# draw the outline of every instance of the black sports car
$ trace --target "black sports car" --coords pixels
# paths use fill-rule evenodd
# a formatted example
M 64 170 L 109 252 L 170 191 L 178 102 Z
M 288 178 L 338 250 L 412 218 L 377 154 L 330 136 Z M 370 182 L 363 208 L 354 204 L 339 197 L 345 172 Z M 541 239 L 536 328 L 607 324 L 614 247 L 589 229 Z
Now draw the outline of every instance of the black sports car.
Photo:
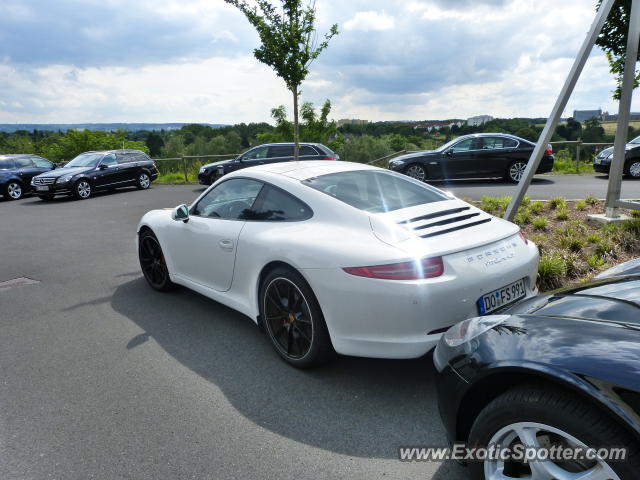
M 625 160 L 625 164 L 623 168 L 623 174 L 629 178 L 640 179 L 640 137 L 636 137 L 626 145 Z M 613 159 L 613 147 L 609 147 L 601 151 L 594 159 L 594 171 L 602 173 L 609 173 L 612 157 Z
M 467 463 L 473 479 L 636 479 L 640 470 L 640 274 L 624 275 L 625 267 L 607 272 L 587 285 L 538 296 L 518 304 L 502 314 L 469 319 L 454 326 L 446 332 L 434 352 L 440 413 L 451 442 L 486 447 L 500 445 L 504 447 L 568 447 L 578 449 L 619 447 L 628 448 L 626 460 L 614 462 L 603 458 L 573 457 L 569 460 L 537 458 L 529 462 L 490 458 L 483 461 Z
M 8 154 L 4 155 L 0 155 L 0 193 L 6 200 L 18 200 L 31 190 L 30 184 L 33 177 L 39 174 L 52 170 L 56 168 L 55 164 L 39 156 L 30 154 Z
M 410 153 L 390 160 L 388 165 L 391 170 L 403 173 L 420 181 L 471 178 L 484 178 L 499 177 L 511 182 L 519 182 L 525 170 L 535 144 L 527 140 L 512 135 L 493 133 L 484 133 L 462 136 L 457 138 L 435 150 Z M 554 159 L 551 146 L 549 145 L 536 172 L 539 174 L 553 171 Z
M 216 162 L 202 166 L 199 171 L 199 183 L 205 185 L 210 185 L 226 174 L 237 170 L 259 165 L 264 164 L 293 161 L 294 157 L 294 143 L 274 143 L 272 144 L 265 144 L 254 147 L 233 159 Z M 339 156 L 326 146 L 318 143 L 299 143 L 299 158 L 301 161 L 310 160 L 339 160 Z

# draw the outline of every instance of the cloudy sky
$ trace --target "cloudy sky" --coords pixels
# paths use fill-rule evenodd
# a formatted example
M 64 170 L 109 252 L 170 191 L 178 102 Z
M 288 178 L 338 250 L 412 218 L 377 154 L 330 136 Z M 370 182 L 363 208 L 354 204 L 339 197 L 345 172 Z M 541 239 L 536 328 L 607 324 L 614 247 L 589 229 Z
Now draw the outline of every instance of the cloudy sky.
M 145 122 L 199 122 L 226 123 L 268 121 L 271 107 L 291 102 L 281 80 L 251 55 L 259 40 L 240 12 L 220 0 L 0 0 L 0 123 Z M 333 103 L 332 117 L 382 120 L 463 118 L 484 113 L 496 116 L 547 116 L 593 17 L 596 0 L 372 0 L 317 0 L 319 33 L 327 30 L 332 23 L 339 23 L 340 33 L 316 62 L 303 88 L 303 99 L 319 104 L 328 97 Z M 595 50 L 566 110 L 602 108 L 613 112 L 617 107 L 610 97 L 614 85 L 603 54 Z

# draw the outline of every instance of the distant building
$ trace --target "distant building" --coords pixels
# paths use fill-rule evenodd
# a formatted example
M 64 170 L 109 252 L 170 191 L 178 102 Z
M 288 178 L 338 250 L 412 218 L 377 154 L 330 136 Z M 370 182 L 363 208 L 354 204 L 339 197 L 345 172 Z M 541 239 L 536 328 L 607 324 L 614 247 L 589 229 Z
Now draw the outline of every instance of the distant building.
M 446 127 L 450 128 L 454 126 L 462 126 L 465 122 L 462 120 L 453 119 L 453 120 L 438 121 L 426 122 L 420 123 L 413 125 L 414 130 L 426 130 L 429 132 L 434 132 Z
M 476 116 L 468 118 L 466 122 L 468 126 L 480 126 L 494 119 L 495 118 L 489 115 L 478 115 L 480 116 Z
M 601 120 L 605 122 L 617 122 L 618 116 L 617 114 L 610 114 L 607 112 L 603 112 Z M 640 121 L 640 113 L 636 112 L 631 112 L 630 115 L 630 120 L 635 121 Z
M 602 119 L 602 109 L 596 110 L 574 110 L 573 115 L 574 120 L 582 123 L 583 122 L 589 120 L 593 118 L 600 120 Z
M 369 121 L 368 120 L 356 119 L 341 119 L 337 121 L 337 127 L 340 127 L 344 125 L 365 125 L 369 123 Z

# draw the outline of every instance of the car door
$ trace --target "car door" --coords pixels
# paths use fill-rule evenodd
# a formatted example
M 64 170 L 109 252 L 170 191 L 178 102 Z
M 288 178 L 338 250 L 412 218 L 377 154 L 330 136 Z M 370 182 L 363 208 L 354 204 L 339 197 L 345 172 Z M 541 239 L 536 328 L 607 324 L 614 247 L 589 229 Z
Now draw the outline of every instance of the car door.
M 445 154 L 441 161 L 440 168 L 442 174 L 442 178 L 446 179 L 455 178 L 464 178 L 472 175 L 475 169 L 475 159 L 480 143 L 480 138 L 474 137 L 464 139 L 450 147 Z
M 252 149 L 243 154 L 240 158 L 240 162 L 241 168 L 246 168 L 259 165 L 264 164 L 268 156 L 269 146 L 260 146 Z
M 100 161 L 93 175 L 94 188 L 108 188 L 117 186 L 119 175 L 119 168 L 115 154 L 109 153 L 104 156 Z
M 235 178 L 222 182 L 208 192 L 190 209 L 190 217 L 186 223 L 180 221 L 171 223 L 166 233 L 166 243 L 163 247 L 169 251 L 175 273 L 195 283 L 217 291 L 228 291 L 232 284 L 238 239 L 258 195 L 264 185 L 259 181 L 241 178 Z
M 116 155 L 118 165 L 117 182 L 122 185 L 133 184 L 137 179 L 139 168 L 137 161 L 136 154 L 129 152 L 118 152 Z
M 476 154 L 476 174 L 472 176 L 481 177 L 503 176 L 510 163 L 514 158 L 514 153 L 519 143 L 514 139 L 502 136 L 481 137 L 482 144 L 480 149 Z
M 268 157 L 265 161 L 265 163 L 277 163 L 291 161 L 294 159 L 294 145 L 274 145 L 269 147 Z

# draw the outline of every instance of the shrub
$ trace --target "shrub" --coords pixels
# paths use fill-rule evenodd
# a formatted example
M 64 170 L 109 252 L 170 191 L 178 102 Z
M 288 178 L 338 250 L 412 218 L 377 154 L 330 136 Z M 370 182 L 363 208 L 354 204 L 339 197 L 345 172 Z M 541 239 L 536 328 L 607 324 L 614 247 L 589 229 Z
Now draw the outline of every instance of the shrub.
M 580 211 L 584 211 L 588 206 L 588 204 L 583 200 L 578 202 L 575 205 L 576 210 Z
M 535 230 L 546 230 L 548 224 L 548 220 L 544 217 L 538 216 L 539 217 L 535 217 L 532 221 L 532 225 Z
M 493 213 L 498 207 L 498 199 L 494 197 L 483 196 L 478 207 L 482 210 L 488 213 Z
M 540 259 L 538 270 L 538 280 L 540 288 L 544 290 L 547 289 L 557 288 L 560 284 L 562 279 L 567 273 L 567 265 L 564 259 L 561 255 L 554 253 L 550 254 L 543 254 Z
M 514 220 L 517 225 L 521 226 L 529 224 L 531 221 L 531 216 L 528 209 L 526 208 L 520 208 Z
M 605 240 L 597 244 L 595 249 L 595 253 L 602 257 L 610 256 L 614 256 L 615 250 L 615 245 L 609 241 Z
M 530 205 L 531 203 L 531 198 L 528 196 L 524 196 L 521 202 L 521 206 L 526 207 Z
M 640 218 L 636 217 L 629 220 L 624 221 L 621 226 L 621 230 L 632 233 L 636 235 L 640 235 Z
M 592 255 L 587 258 L 587 264 L 588 264 L 590 268 L 595 269 L 600 268 L 605 265 L 605 260 L 596 254 Z
M 591 244 L 597 244 L 601 242 L 602 242 L 603 238 L 600 235 L 596 234 L 591 234 L 586 237 L 587 242 Z
M 185 178 L 183 173 L 182 173 L 170 172 L 172 173 L 167 173 L 158 177 L 157 182 L 162 183 L 183 183 L 185 182 Z
M 563 220 L 568 220 L 569 216 L 566 207 L 564 208 L 559 208 L 558 210 L 555 218 L 558 220 L 565 221 Z
M 631 212 L 631 216 L 635 218 L 640 218 L 640 210 L 632 210 Z
M 544 202 L 540 201 L 533 201 L 529 206 L 529 208 L 530 212 L 534 214 L 538 214 L 544 210 Z
M 562 208 L 566 208 L 566 199 L 563 197 L 555 197 L 551 199 L 550 198 L 549 204 L 550 208 L 554 210 L 557 209 Z
M 591 206 L 595 206 L 598 205 L 599 202 L 597 198 L 593 196 L 589 196 L 584 199 L 584 202 Z

